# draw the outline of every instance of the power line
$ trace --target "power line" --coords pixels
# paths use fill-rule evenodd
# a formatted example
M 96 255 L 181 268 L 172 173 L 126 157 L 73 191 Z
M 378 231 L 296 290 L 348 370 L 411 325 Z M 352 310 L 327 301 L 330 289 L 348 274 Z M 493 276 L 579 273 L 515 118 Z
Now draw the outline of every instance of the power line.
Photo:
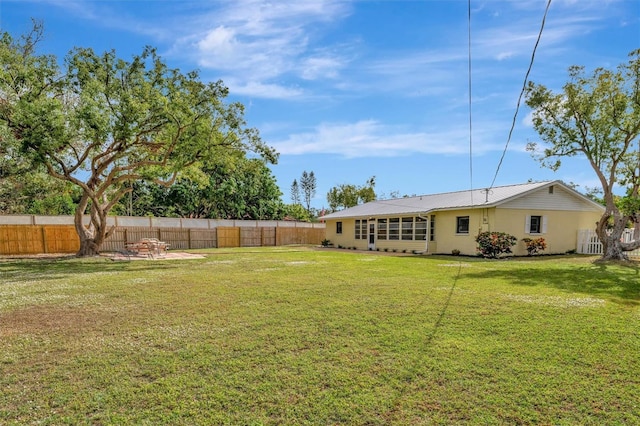
M 533 49 L 528 69 L 526 73 L 521 91 L 517 103 L 516 109 L 513 118 L 507 141 L 499 162 L 493 179 L 489 189 L 493 187 L 497 178 L 500 169 L 510 142 L 515 125 L 518 113 L 522 98 L 526 89 L 526 86 L 530 72 L 532 68 L 537 48 L 540 41 L 545 24 L 547 15 L 551 4 L 551 0 L 548 0 L 537 39 Z
M 472 83 L 471 38 L 471 0 L 468 0 L 468 92 L 469 114 L 469 168 L 470 184 L 471 204 L 473 207 L 473 152 L 472 129 Z

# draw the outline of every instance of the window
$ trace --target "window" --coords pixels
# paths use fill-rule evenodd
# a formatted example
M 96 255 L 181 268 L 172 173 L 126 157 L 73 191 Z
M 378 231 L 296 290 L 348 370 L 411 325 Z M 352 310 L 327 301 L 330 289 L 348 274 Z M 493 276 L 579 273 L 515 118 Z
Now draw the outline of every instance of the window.
M 431 241 L 435 241 L 435 219 L 436 221 L 435 215 L 431 215 L 430 218 L 429 236 L 429 240 Z
M 427 224 L 427 220 L 426 218 L 416 217 L 415 220 L 415 240 L 419 240 L 423 241 L 426 240 Z
M 534 234 L 542 234 L 546 233 L 547 223 L 547 217 L 538 215 L 532 215 L 526 217 L 525 229 L 525 233 Z
M 541 216 L 530 216 L 529 233 L 540 233 L 541 229 Z
M 402 240 L 412 240 L 413 238 L 413 218 L 411 217 L 406 217 L 402 218 L 402 232 L 401 230 L 402 236 Z
M 469 232 L 469 216 L 460 216 L 456 218 L 456 233 L 461 234 L 468 234 Z
M 390 220 L 389 218 L 388 239 L 391 240 L 399 240 L 400 228 L 400 219 L 398 218 L 391 218 Z
M 367 239 L 367 220 L 356 220 L 355 223 L 355 239 Z
M 380 240 L 386 240 L 387 238 L 387 219 L 378 219 L 377 239 Z
M 555 193 L 554 192 L 554 187 L 552 184 L 548 189 L 548 193 L 551 194 Z
M 336 234 L 342 234 L 342 223 L 343 222 L 340 221 L 336 222 Z

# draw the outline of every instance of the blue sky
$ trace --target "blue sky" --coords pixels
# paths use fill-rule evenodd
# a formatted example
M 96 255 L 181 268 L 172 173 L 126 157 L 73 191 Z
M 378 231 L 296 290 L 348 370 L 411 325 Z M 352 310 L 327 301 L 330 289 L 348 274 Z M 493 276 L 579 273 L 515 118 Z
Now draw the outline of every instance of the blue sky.
M 148 45 L 155 46 L 168 64 L 185 72 L 198 68 L 204 81 L 222 79 L 230 89 L 230 100 L 245 103 L 248 124 L 259 129 L 263 140 L 280 152 L 280 161 L 271 168 L 288 203 L 292 180 L 299 179 L 303 171 L 314 171 L 317 181 L 316 209 L 327 205 L 326 194 L 331 187 L 345 183 L 363 185 L 371 175 L 376 177 L 376 191 L 380 197 L 434 193 L 490 186 L 507 140 L 516 105 L 545 10 L 547 0 L 471 0 L 471 138 L 469 128 L 468 4 L 466 0 L 367 1 L 303 0 L 162 1 L 0 0 L 0 26 L 15 35 L 29 30 L 31 17 L 44 21 L 46 36 L 40 52 L 56 54 L 60 59 L 74 46 L 91 47 L 100 52 L 114 48 L 126 60 Z M 628 60 L 628 53 L 640 47 L 640 0 L 553 0 L 529 79 L 557 90 L 566 82 L 569 65 L 613 68 Z M 529 121 L 529 111 L 523 103 L 495 186 L 556 178 L 585 187 L 599 186 L 590 165 L 578 159 L 564 162 L 558 173 L 542 168 L 525 150 L 526 142 L 539 140 Z

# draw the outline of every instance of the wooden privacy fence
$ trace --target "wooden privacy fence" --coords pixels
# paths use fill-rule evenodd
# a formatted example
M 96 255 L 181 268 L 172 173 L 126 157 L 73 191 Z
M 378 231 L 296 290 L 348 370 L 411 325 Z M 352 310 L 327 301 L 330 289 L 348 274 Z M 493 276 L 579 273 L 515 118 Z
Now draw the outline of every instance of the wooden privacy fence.
M 65 225 L 37 225 L 33 226 L 17 225 L 0 225 L 0 254 L 31 254 L 54 253 L 72 253 L 77 251 L 80 245 L 78 236 L 73 226 Z
M 117 227 L 100 249 L 106 252 L 124 249 L 126 243 L 139 241 L 143 238 L 155 238 L 168 244 L 170 250 L 212 248 L 272 246 L 299 244 L 320 244 L 325 237 L 325 227 L 261 226 L 220 226 L 210 229 L 157 227 Z M 0 255 L 20 254 L 75 253 L 79 248 L 79 239 L 73 225 L 0 225 Z

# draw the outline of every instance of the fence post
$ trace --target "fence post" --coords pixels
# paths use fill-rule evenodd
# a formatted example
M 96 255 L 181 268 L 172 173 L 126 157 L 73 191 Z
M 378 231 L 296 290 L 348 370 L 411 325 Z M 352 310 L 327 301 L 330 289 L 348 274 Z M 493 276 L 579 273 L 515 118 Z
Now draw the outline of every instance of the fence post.
M 43 250 L 45 254 L 48 253 L 47 246 L 46 233 L 43 226 L 38 227 L 40 228 L 41 238 L 43 246 Z

